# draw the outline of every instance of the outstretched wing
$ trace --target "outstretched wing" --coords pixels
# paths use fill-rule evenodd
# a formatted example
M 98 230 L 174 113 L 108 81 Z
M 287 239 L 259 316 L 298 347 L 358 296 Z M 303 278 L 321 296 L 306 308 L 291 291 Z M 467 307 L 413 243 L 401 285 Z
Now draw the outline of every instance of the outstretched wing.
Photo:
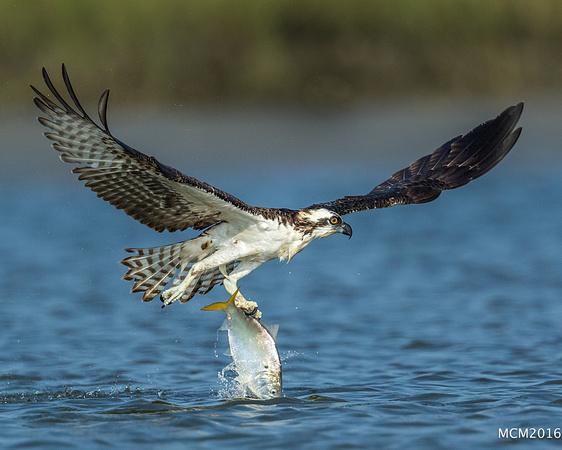
M 436 199 L 444 190 L 457 188 L 485 174 L 499 163 L 507 154 L 515 144 L 521 132 L 521 127 L 513 131 L 522 113 L 523 103 L 508 108 L 497 117 L 480 125 L 465 135 L 454 138 L 430 154 L 414 162 L 408 167 L 397 172 L 366 195 L 349 196 L 326 203 L 313 205 L 309 208 L 326 208 L 343 215 L 365 210 L 389 207 L 398 204 L 425 203 Z
M 106 113 L 109 91 L 105 91 L 100 98 L 98 110 L 103 129 L 94 123 L 80 104 L 71 85 L 66 69 L 63 63 L 62 74 L 66 88 L 76 108 L 71 107 L 54 87 L 45 69 L 42 72 L 44 80 L 55 99 L 50 99 L 31 85 L 37 96 L 34 101 L 37 106 L 47 117 L 39 117 L 39 122 L 51 130 L 44 135 L 53 141 L 52 147 L 60 153 L 61 160 L 77 165 L 72 171 L 79 174 L 79 179 L 86 181 L 86 185 L 100 197 L 140 222 L 159 232 L 183 230 L 187 228 L 203 229 L 219 221 L 253 221 L 262 208 L 251 207 L 235 197 L 208 184 L 186 175 L 132 148 L 112 136 L 107 125 Z

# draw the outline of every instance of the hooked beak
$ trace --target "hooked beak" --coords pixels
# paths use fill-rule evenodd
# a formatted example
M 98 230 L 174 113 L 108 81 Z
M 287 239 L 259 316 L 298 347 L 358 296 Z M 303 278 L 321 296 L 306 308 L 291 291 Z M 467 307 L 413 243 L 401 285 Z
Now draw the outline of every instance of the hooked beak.
M 344 222 L 343 221 L 341 229 L 341 233 L 347 236 L 349 236 L 349 240 L 352 236 L 352 229 L 349 224 L 348 224 Z

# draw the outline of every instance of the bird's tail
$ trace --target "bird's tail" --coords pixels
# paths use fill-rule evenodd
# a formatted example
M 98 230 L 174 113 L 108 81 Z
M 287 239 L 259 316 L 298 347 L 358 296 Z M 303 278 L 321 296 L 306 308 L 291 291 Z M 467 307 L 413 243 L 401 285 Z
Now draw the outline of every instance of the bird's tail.
M 143 293 L 142 301 L 148 302 L 160 294 L 174 276 L 173 286 L 179 284 L 187 275 L 193 263 L 200 259 L 202 255 L 188 251 L 193 247 L 190 240 L 178 243 L 159 247 L 147 248 L 130 248 L 124 250 L 135 254 L 126 258 L 120 262 L 129 268 L 123 279 L 135 282 L 131 292 L 139 292 Z M 217 267 L 204 271 L 192 281 L 181 298 L 182 303 L 188 301 L 197 293 L 206 294 L 217 284 L 225 278 Z M 226 273 L 230 273 L 236 264 L 231 262 L 226 268 Z

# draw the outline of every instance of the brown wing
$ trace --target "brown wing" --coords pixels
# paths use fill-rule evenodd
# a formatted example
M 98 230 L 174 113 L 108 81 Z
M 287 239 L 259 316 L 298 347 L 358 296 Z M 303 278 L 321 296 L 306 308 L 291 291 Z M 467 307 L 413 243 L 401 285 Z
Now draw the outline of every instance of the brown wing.
M 398 204 L 425 203 L 436 199 L 444 190 L 457 188 L 485 174 L 499 163 L 507 154 L 515 144 L 521 132 L 521 127 L 513 131 L 522 113 L 523 103 L 508 108 L 496 118 L 480 125 L 465 135 L 454 138 L 430 154 L 414 162 L 408 167 L 397 172 L 366 195 L 349 196 L 329 202 L 313 205 L 309 208 L 326 208 L 343 215 L 365 210 L 389 207 Z
M 63 64 L 62 73 L 67 91 L 75 105 L 76 111 L 69 105 L 54 87 L 45 69 L 43 69 L 43 78 L 54 99 L 50 99 L 31 85 L 37 96 L 34 101 L 37 106 L 47 117 L 39 117 L 39 122 L 51 130 L 44 135 L 53 141 L 53 148 L 61 153 L 60 160 L 77 165 L 72 171 L 79 174 L 79 179 L 86 181 L 86 185 L 100 197 L 140 222 L 159 232 L 183 230 L 187 228 L 203 229 L 219 221 L 253 221 L 262 209 L 249 206 L 235 197 L 208 184 L 186 175 L 130 147 L 112 136 L 107 125 L 106 113 L 109 90 L 105 91 L 100 98 L 98 110 L 103 129 L 96 125 L 81 106 L 71 85 L 66 69 Z

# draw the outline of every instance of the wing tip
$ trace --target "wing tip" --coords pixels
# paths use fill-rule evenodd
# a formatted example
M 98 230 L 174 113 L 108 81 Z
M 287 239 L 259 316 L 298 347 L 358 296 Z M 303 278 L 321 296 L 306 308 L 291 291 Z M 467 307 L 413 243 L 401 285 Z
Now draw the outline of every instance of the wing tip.
M 523 112 L 524 108 L 524 102 L 522 101 L 518 103 L 517 104 L 510 107 L 506 108 L 503 113 L 500 114 L 500 116 L 505 115 L 510 117 L 514 127 L 519 120 Z
M 105 129 L 105 133 L 111 134 L 109 130 L 107 119 L 107 109 L 110 90 L 106 89 L 100 97 L 98 104 L 98 114 L 101 122 Z
M 525 103 L 522 101 L 505 109 L 495 118 L 484 123 L 465 134 L 449 141 L 431 154 L 417 160 L 408 167 L 397 172 L 388 180 L 377 186 L 368 194 L 361 196 L 346 197 L 330 202 L 313 205 L 309 208 L 320 207 L 330 209 L 343 215 L 366 210 L 392 206 L 396 204 L 423 203 L 435 200 L 440 194 L 442 190 L 457 188 L 483 175 L 498 164 L 511 150 L 519 138 L 522 131 L 522 127 L 515 128 L 523 112 Z M 498 140 L 494 147 L 500 151 L 492 152 L 493 157 L 487 162 L 485 168 L 479 172 L 469 174 L 465 172 L 459 175 L 458 179 L 443 180 L 452 184 L 440 186 L 418 186 L 413 189 L 414 198 L 404 197 L 404 193 L 397 191 L 396 183 L 387 183 L 398 175 L 404 181 L 404 174 L 414 167 L 414 172 L 418 173 L 427 167 L 425 158 L 431 157 L 436 152 L 454 144 L 460 145 L 471 144 L 476 134 L 491 130 L 490 126 L 495 129 L 493 133 L 499 133 Z M 441 166 L 446 166 L 462 158 L 461 151 L 457 151 L 452 161 L 447 161 L 444 152 L 431 167 L 432 171 Z M 450 178 L 452 174 L 444 174 L 446 178 Z M 384 187 L 380 193 L 376 189 Z M 402 196 L 402 201 L 396 201 Z M 465 143 L 462 139 L 470 141 Z M 463 158 L 467 158 L 466 152 Z M 478 167 L 477 163 L 472 167 Z

